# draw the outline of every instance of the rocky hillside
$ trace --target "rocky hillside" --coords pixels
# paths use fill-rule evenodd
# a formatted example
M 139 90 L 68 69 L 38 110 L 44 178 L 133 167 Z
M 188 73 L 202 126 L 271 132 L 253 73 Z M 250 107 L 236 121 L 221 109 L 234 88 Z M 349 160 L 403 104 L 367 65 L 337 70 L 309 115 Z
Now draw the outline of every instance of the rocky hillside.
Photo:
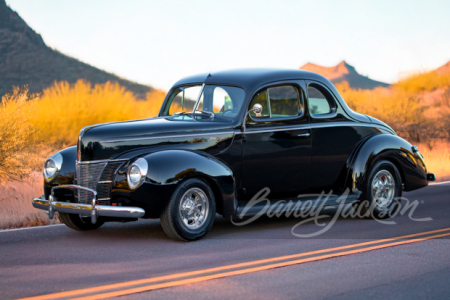
M 21 86 L 28 85 L 31 92 L 40 92 L 45 88 L 53 84 L 54 81 L 67 81 L 74 84 L 78 79 L 84 79 L 94 84 L 108 82 L 106 81 L 117 82 L 133 92 L 139 97 L 144 98 L 146 93 L 152 89 L 151 87 L 139 84 L 120 78 L 113 74 L 106 72 L 67 56 L 46 46 L 41 36 L 28 26 L 20 16 L 6 5 L 5 0 L 0 0 L 0 97 L 6 93 L 11 91 L 12 86 Z
M 303 65 L 300 69 L 309 71 L 314 72 L 320 74 L 328 79 L 335 84 L 340 83 L 345 81 L 348 82 L 350 87 L 356 89 L 372 89 L 378 87 L 388 87 L 389 84 L 373 80 L 365 76 L 361 75 L 356 71 L 354 67 L 348 64 L 344 60 L 337 65 L 332 67 L 325 67 L 318 65 L 310 63 Z

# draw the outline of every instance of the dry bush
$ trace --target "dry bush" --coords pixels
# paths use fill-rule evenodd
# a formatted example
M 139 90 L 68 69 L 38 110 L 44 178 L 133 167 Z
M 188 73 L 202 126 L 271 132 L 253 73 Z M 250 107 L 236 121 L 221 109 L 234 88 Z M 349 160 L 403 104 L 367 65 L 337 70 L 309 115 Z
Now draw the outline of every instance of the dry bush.
M 0 106 L 0 183 L 20 179 L 29 174 L 31 170 L 41 169 L 45 158 L 56 150 L 75 144 L 81 128 L 90 125 L 101 123 L 148 118 L 153 117 L 157 115 L 165 95 L 163 91 L 157 90 L 147 93 L 147 100 L 139 100 L 129 91 L 117 84 L 108 83 L 94 86 L 87 82 L 81 80 L 72 85 L 66 82 L 56 83 L 39 95 L 28 95 L 28 89 L 15 88 L 12 94 L 5 95 Z
M 0 107 L 0 229 L 50 224 L 45 212 L 33 208 L 31 204 L 32 198 L 43 194 L 42 164 L 51 153 L 76 143 L 80 129 L 86 126 L 100 123 L 149 118 L 157 115 L 165 95 L 164 91 L 154 90 L 146 95 L 146 100 L 138 100 L 133 94 L 117 84 L 108 83 L 94 86 L 87 82 L 79 80 L 76 84 L 71 85 L 66 82 L 56 83 L 39 95 L 28 95 L 28 89 L 15 88 L 12 94 L 3 96 Z M 40 170 L 32 174 L 31 170 Z
M 31 203 L 31 199 L 39 196 L 43 194 L 43 177 L 41 173 L 37 172 L 32 172 L 26 180 L 21 182 L 17 181 L 11 182 L 7 185 L 0 186 L 0 229 L 7 229 L 14 228 L 36 226 L 60 223 L 58 219 L 49 220 L 49 219 L 45 211 L 39 210 L 34 208 Z
M 441 75 L 434 71 L 430 71 L 432 72 L 427 72 L 423 73 L 413 74 L 403 79 L 398 81 L 394 86 L 408 93 L 418 93 L 426 91 L 431 91 L 439 88 L 446 87 L 450 85 L 450 74 L 445 75 Z
M 450 131 L 450 75 L 440 75 L 434 72 L 421 74 L 415 75 L 400 81 L 389 89 L 381 88 L 370 90 L 356 90 L 349 88 L 347 83 L 335 85 L 350 107 L 356 111 L 372 116 L 381 120 L 388 124 L 396 131 L 398 135 L 412 142 L 426 143 L 429 147 L 433 141 L 437 140 L 448 139 L 450 136 L 449 129 Z M 424 100 L 429 98 L 435 92 L 444 91 L 441 96 L 441 100 L 431 104 Z
M 137 104 L 137 100 L 133 94 L 129 91 L 117 84 L 108 83 L 100 85 L 91 86 L 90 83 L 80 80 L 76 84 L 72 85 L 66 82 L 55 83 L 52 87 L 45 89 L 35 109 L 33 124 L 40 129 L 42 141 L 48 143 L 64 143 L 75 144 L 80 131 L 85 126 L 101 123 L 128 120 L 135 118 L 137 112 L 136 108 Z
M 145 101 L 138 101 L 136 104 L 135 119 L 143 119 L 157 116 L 158 115 L 166 94 L 166 92 L 161 90 L 156 90 L 156 89 L 147 93 Z
M 32 167 L 28 162 L 30 157 L 36 158 L 37 149 L 35 147 L 38 134 L 38 130 L 31 122 L 34 106 L 35 95 L 29 96 L 27 88 L 22 89 L 14 88 L 13 93 L 3 96 L 0 105 L 0 182 L 7 180 L 19 180 L 29 173 Z
M 422 154 L 427 167 L 428 172 L 432 172 L 436 175 L 437 181 L 446 181 L 450 180 L 450 142 L 440 141 L 435 141 L 431 147 L 426 144 L 418 144 L 419 150 Z

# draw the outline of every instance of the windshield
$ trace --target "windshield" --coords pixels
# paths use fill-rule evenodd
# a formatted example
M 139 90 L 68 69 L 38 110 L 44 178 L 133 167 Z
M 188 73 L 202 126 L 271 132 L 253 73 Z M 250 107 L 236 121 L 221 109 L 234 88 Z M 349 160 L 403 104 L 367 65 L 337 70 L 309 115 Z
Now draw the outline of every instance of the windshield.
M 232 118 L 236 117 L 243 103 L 245 94 L 244 90 L 240 88 L 228 86 L 210 85 L 195 85 L 197 86 L 180 87 L 175 89 L 170 96 L 168 101 L 163 111 L 163 115 L 166 116 L 180 114 L 189 114 L 203 117 L 219 117 Z

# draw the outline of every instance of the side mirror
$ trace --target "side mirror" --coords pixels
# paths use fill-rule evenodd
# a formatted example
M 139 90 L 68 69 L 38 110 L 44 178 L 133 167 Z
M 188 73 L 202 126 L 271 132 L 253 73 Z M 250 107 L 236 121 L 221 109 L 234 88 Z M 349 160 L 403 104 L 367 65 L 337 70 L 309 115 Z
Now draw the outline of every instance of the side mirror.
M 261 104 L 257 103 L 253 106 L 253 108 L 248 111 L 245 116 L 243 124 L 243 131 L 244 133 L 246 129 L 246 125 L 245 125 L 247 117 L 251 111 L 257 114 L 261 114 L 263 110 L 263 106 Z
M 257 114 L 261 114 L 263 109 L 262 105 L 258 103 L 257 102 L 249 112 L 253 111 L 254 112 Z

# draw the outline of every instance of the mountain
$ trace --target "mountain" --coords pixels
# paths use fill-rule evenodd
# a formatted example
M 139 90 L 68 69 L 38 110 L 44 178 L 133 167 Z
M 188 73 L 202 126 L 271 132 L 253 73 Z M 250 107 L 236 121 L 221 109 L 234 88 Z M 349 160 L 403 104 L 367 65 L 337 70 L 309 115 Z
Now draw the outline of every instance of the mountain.
M 343 82 L 348 82 L 350 87 L 356 89 L 372 89 L 378 87 L 388 87 L 389 84 L 373 80 L 365 76 L 361 75 L 356 71 L 354 67 L 348 64 L 344 60 L 335 66 L 331 67 L 325 67 L 318 65 L 310 63 L 304 64 L 300 69 L 309 71 L 317 73 L 325 77 L 335 84 Z
M 435 70 L 438 74 L 443 75 L 450 74 L 450 61 L 448 62 L 442 66 Z
M 7 6 L 5 0 L 0 0 L 0 97 L 6 93 L 11 91 L 12 86 L 21 86 L 28 85 L 30 92 L 40 92 L 45 88 L 50 86 L 56 81 L 67 81 L 74 84 L 78 79 L 84 79 L 94 84 L 100 83 L 104 83 L 108 81 L 117 82 L 131 91 L 140 97 L 144 97 L 152 88 L 148 86 L 139 84 L 120 78 L 113 74 L 106 72 L 63 54 L 48 47 L 43 40 L 41 36 L 28 26 L 21 17 Z

